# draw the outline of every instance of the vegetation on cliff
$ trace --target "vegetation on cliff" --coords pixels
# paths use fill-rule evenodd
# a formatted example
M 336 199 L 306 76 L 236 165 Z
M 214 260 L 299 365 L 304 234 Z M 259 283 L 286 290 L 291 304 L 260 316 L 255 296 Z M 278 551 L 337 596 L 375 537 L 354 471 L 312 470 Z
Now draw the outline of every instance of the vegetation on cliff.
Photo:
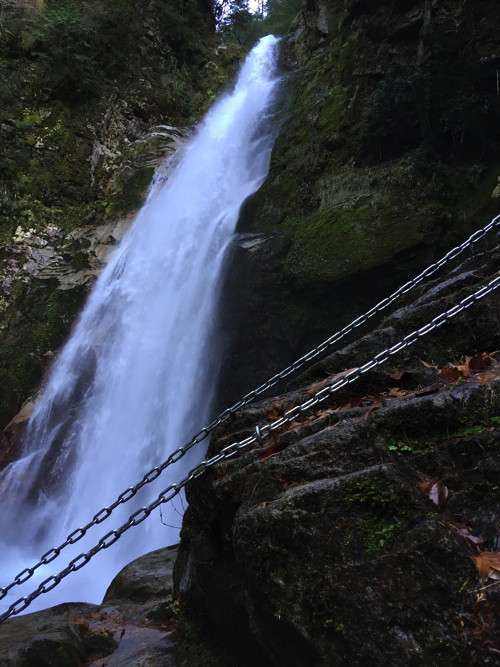
M 170 0 L 133 3 L 129 0 L 104 0 L 100 1 L 58 0 L 36 1 L 2 0 L 0 7 L 0 207 L 0 283 L 0 428 L 7 424 L 39 380 L 51 356 L 61 345 L 86 297 L 89 281 L 83 288 L 79 279 L 63 284 L 50 274 L 37 276 L 41 269 L 55 265 L 77 274 L 92 265 L 98 271 L 98 249 L 92 236 L 83 238 L 81 229 L 109 229 L 110 243 L 120 240 L 113 233 L 112 222 L 129 215 L 141 204 L 156 165 L 177 141 L 175 126 L 186 126 L 197 120 L 234 73 L 243 53 L 231 46 L 222 51 L 215 29 L 216 7 L 201 0 Z

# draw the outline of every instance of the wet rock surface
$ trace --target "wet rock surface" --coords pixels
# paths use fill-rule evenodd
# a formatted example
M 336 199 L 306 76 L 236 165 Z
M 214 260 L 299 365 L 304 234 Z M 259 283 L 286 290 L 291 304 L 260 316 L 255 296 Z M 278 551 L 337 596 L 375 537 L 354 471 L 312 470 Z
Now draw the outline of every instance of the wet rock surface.
M 271 243 L 246 257 L 251 277 L 233 312 L 233 327 L 238 315 L 239 323 L 222 384 L 227 394 L 242 395 L 368 309 L 499 213 L 498 184 L 499 109 L 495 89 L 500 50 L 498 39 L 500 16 L 498 2 L 467 0 L 459 5 L 448 0 L 409 0 L 378 4 L 357 0 L 307 0 L 282 43 L 284 80 L 278 116 L 282 121 L 265 183 L 243 206 L 239 232 L 280 236 L 281 244 Z
M 187 486 L 188 502 L 174 574 L 184 614 L 231 645 L 238 655 L 238 665 L 404 666 L 500 665 L 498 595 L 495 580 L 479 570 L 480 553 L 496 553 L 500 531 L 500 501 L 498 477 L 500 466 L 500 354 L 500 309 L 498 292 L 494 292 L 301 415 L 258 447 L 233 455 Z M 318 362 L 290 384 L 287 392 L 243 409 L 214 433 L 207 456 L 253 433 L 256 424 L 271 423 L 292 406 L 305 402 L 350 369 L 361 365 L 483 286 L 500 270 L 500 247 L 469 257 L 447 275 L 415 288 L 395 305 L 396 309 L 371 333 Z
M 174 667 L 181 664 L 175 657 L 176 651 L 174 608 L 172 593 L 172 568 L 177 552 L 177 545 L 158 550 L 137 559 L 124 568 L 112 582 L 101 605 L 82 603 L 62 604 L 46 610 L 10 619 L 0 625 L 0 666 L 5 667 L 102 667 L 106 665 L 120 667 Z

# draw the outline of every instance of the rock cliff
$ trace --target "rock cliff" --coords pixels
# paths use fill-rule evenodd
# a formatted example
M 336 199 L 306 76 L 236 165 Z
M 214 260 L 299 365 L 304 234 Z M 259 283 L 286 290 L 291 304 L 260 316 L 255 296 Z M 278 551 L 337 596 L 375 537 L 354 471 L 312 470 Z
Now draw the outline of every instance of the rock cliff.
M 113 582 L 103 606 L 75 605 L 13 620 L 0 627 L 0 664 L 23 667 L 34 664 L 32 645 L 46 646 L 39 665 L 159 664 L 366 667 L 393 666 L 500 665 L 498 574 L 499 566 L 500 318 L 498 291 L 493 293 L 306 414 L 260 446 L 229 459 L 191 484 L 174 575 L 176 608 L 157 571 L 172 560 L 172 553 L 152 555 L 150 565 L 133 564 Z M 274 119 L 281 124 L 268 179 L 243 209 L 226 286 L 226 322 L 239 322 L 223 373 L 220 403 L 229 403 L 347 323 L 499 212 L 500 10 L 492 0 L 453 2 L 449 0 L 308 0 L 282 44 L 283 96 Z M 191 24 L 154 3 L 141 5 L 127 26 L 138 41 L 121 72 L 98 43 L 91 53 L 75 32 L 66 36 L 72 52 L 51 52 L 48 37 L 65 5 L 57 1 L 44 20 L 43 6 L 12 4 L 0 68 L 9 73 L 0 111 L 0 168 L 5 177 L 0 212 L 2 275 L 0 374 L 3 425 L 8 424 L 42 376 L 80 309 L 87 289 L 130 220 L 159 160 L 177 146 L 191 123 L 230 76 L 239 60 L 238 49 L 218 49 L 210 13 L 204 4 L 189 3 Z M 243 410 L 213 434 L 209 455 L 312 396 L 347 370 L 362 364 L 482 286 L 500 271 L 500 247 L 490 240 L 444 275 L 427 282 L 400 299 L 375 330 L 368 324 L 347 345 L 311 367 L 276 395 Z M 149 645 L 140 656 L 118 655 L 121 630 L 133 625 Z M 32 409 L 29 401 L 10 425 L 11 437 L 2 443 L 0 466 L 13 459 L 20 428 Z M 173 654 L 172 637 L 155 635 L 167 621 L 181 630 L 181 651 Z M 95 51 L 101 80 L 89 81 L 89 59 Z M 168 22 L 190 32 L 182 44 L 167 29 Z M 157 593 L 152 593 L 134 572 L 142 567 Z M 114 34 L 124 26 L 111 15 Z
M 388 665 L 424 666 L 500 664 L 497 655 L 500 650 L 497 575 L 500 522 L 499 465 L 500 312 L 498 294 L 494 292 L 302 415 L 257 446 L 222 461 L 189 485 L 175 580 L 185 615 L 232 646 L 238 665 L 362 667 Z M 359 366 L 462 300 L 499 272 L 500 246 L 466 259 L 446 276 L 414 289 L 374 331 L 315 364 L 280 395 L 245 408 L 213 433 L 207 457 L 251 434 L 255 424 L 271 423 L 293 405 L 299 405 L 342 376 L 346 369 Z
M 500 13 L 496 2 L 451 2 L 447 0 L 410 0 L 372 3 L 361 0 L 310 0 L 293 23 L 290 34 L 283 39 L 283 98 L 277 116 L 282 124 L 272 155 L 269 177 L 259 191 L 247 202 L 240 221 L 240 232 L 260 234 L 261 247 L 238 252 L 238 264 L 247 261 L 251 278 L 232 309 L 233 322 L 239 309 L 240 327 L 227 362 L 226 396 L 242 394 L 271 373 L 289 363 L 365 310 L 499 212 L 498 204 L 500 101 L 497 78 L 500 61 Z

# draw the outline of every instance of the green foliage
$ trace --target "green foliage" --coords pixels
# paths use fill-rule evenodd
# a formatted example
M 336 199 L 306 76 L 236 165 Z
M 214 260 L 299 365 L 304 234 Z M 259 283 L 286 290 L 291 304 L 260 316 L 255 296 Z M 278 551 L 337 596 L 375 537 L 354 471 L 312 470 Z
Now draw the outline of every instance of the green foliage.
M 268 0 L 265 6 L 263 1 L 259 12 L 252 13 L 249 7 L 248 0 L 227 0 L 219 25 L 218 30 L 226 42 L 239 44 L 250 48 L 261 38 L 270 34 L 278 36 L 284 35 L 289 29 L 292 21 L 303 6 L 300 0 Z
M 476 57 L 466 57 L 462 54 L 452 62 L 444 63 L 438 57 L 415 63 L 404 71 L 389 73 L 381 80 L 366 101 L 361 116 L 360 134 L 356 140 L 361 151 L 370 150 L 373 162 L 380 162 L 397 157 L 406 151 L 421 147 L 450 152 L 459 155 L 470 152 L 482 155 L 493 146 L 485 144 L 485 137 L 490 130 L 498 147 L 498 124 L 500 120 L 500 110 L 490 85 L 485 85 L 485 78 L 488 74 L 484 64 Z
M 366 102 L 361 119 L 362 129 L 360 136 L 361 142 L 368 143 L 375 153 L 379 152 L 381 139 L 391 133 L 403 134 L 405 132 L 411 131 L 416 121 L 416 108 L 418 92 L 416 86 L 416 77 L 415 72 L 395 75 L 390 73 L 382 80 Z
M 206 24 L 207 16 L 194 1 L 179 0 L 150 4 L 142 0 L 138 3 L 128 0 L 105 0 L 101 2 L 81 2 L 77 0 L 48 0 L 27 17 L 9 0 L 1 0 L 5 9 L 0 24 L 0 32 L 7 35 L 3 50 L 6 56 L 12 56 L 20 45 L 30 55 L 39 74 L 51 88 L 64 88 L 66 95 L 72 98 L 98 94 L 104 79 L 111 76 L 122 77 L 129 66 L 139 65 L 138 60 L 152 50 L 165 57 L 177 68 L 204 65 L 204 57 L 194 37 L 195 32 Z M 150 19 L 151 12 L 155 13 L 158 29 L 154 35 L 148 36 L 149 41 L 144 39 L 144 21 Z M 0 59 L 0 71 L 6 66 Z
M 231 0 L 227 8 L 227 12 L 222 19 L 219 27 L 219 31 L 226 41 L 236 43 L 240 45 L 248 45 L 255 42 L 259 37 L 259 31 L 257 27 L 257 17 L 250 12 L 247 0 Z
M 284 35 L 290 28 L 291 23 L 303 6 L 301 0 L 267 0 L 266 9 L 266 15 L 262 23 L 262 27 L 263 35 L 272 34 L 279 36 Z
M 481 434 L 486 430 L 484 426 L 478 425 L 475 426 L 471 425 L 466 425 L 453 434 L 453 437 L 461 437 L 466 435 L 470 435 Z

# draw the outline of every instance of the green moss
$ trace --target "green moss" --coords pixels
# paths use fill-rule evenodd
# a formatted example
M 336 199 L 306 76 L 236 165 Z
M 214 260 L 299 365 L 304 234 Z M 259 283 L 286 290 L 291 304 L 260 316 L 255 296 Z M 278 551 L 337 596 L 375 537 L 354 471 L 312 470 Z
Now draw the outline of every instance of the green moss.
M 413 219 L 399 219 L 390 206 L 376 210 L 369 198 L 365 197 L 356 202 L 351 206 L 337 206 L 308 218 L 298 220 L 290 231 L 291 243 L 284 267 L 286 275 L 303 280 L 313 277 L 322 280 L 331 280 L 379 265 L 388 260 L 396 253 L 421 241 L 422 237 L 419 224 Z
M 72 322 L 82 307 L 86 296 L 86 290 L 82 285 L 63 291 L 56 289 L 58 281 L 52 280 L 40 285 L 36 285 L 28 291 L 20 281 L 14 287 L 15 299 L 3 313 L 2 330 L 2 339 L 0 346 L 0 426 L 4 427 L 19 408 L 28 393 L 40 380 L 45 366 L 43 356 L 47 350 L 58 350 L 69 332 Z
M 355 41 L 350 41 L 343 45 L 343 46 L 339 53 L 338 58 L 338 69 L 340 73 L 343 73 L 346 69 L 351 68 L 354 63 L 357 49 Z
M 151 623 L 158 624 L 164 624 L 168 622 L 172 622 L 175 618 L 175 614 L 172 602 L 164 602 L 152 611 L 148 612 L 148 619 Z M 108 596 L 110 600 L 113 596 Z
M 381 482 L 378 485 L 373 479 L 369 478 L 359 482 L 355 481 L 345 482 L 342 487 L 343 502 L 347 503 L 368 504 L 373 507 L 380 509 L 385 509 L 387 505 L 393 498 L 393 494 L 386 490 L 380 488 Z
M 342 530 L 344 537 L 344 547 L 349 548 L 357 540 L 362 542 L 366 554 L 374 554 L 391 546 L 396 538 L 407 524 L 409 520 L 414 518 L 418 512 L 403 487 L 399 487 L 392 479 L 383 477 L 379 478 L 370 476 L 362 481 L 353 480 L 344 482 L 341 486 L 341 503 L 349 508 L 349 515 L 342 518 Z
M 87 253 L 81 252 L 77 252 L 73 255 L 71 264 L 75 270 L 79 270 L 86 269 L 90 268 L 89 258 Z
M 338 85 L 329 93 L 325 99 L 323 108 L 319 116 L 317 125 L 320 137 L 325 137 L 338 130 L 342 118 L 341 114 L 347 100 L 346 96 L 346 92 L 342 85 Z
M 136 209 L 143 203 L 145 196 L 145 192 L 151 183 L 154 172 L 154 167 L 142 167 L 133 177 L 130 181 L 124 182 L 119 178 L 116 180 L 115 190 L 119 195 L 117 204 L 120 208 L 120 212 L 126 213 Z

